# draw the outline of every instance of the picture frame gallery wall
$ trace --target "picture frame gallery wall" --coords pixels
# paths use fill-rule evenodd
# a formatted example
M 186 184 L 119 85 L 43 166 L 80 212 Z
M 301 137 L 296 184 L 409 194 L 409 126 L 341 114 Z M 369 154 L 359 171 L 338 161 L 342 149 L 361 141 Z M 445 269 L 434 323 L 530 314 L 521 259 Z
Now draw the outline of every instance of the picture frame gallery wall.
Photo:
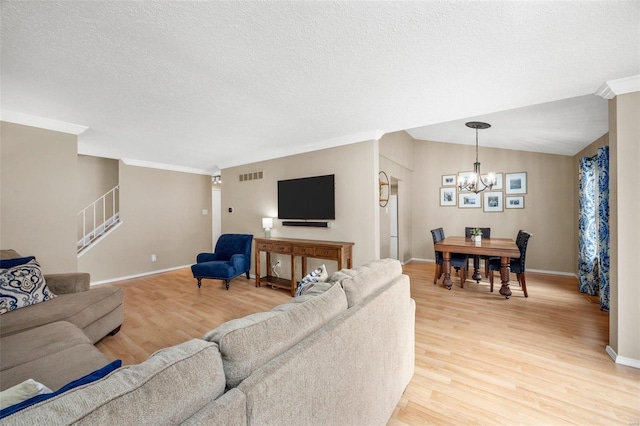
M 527 193 L 527 172 L 496 173 L 496 183 L 492 188 L 478 193 L 468 191 L 459 189 L 458 182 L 467 179 L 474 172 L 464 171 L 458 173 L 442 175 L 441 185 L 439 193 L 440 200 L 439 205 L 442 207 L 456 207 L 464 209 L 478 209 L 482 208 L 483 212 L 491 213 L 496 212 L 502 212 L 506 209 L 525 209 L 525 196 Z M 485 179 L 487 175 L 481 175 Z

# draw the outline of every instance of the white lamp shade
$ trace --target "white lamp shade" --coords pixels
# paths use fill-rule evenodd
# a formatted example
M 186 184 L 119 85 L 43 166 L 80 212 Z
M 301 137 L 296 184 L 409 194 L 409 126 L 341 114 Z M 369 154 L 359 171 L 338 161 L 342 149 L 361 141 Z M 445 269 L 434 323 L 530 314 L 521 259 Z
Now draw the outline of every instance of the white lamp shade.
M 265 229 L 269 229 L 273 228 L 273 218 L 267 217 L 269 218 L 262 218 L 262 227 Z

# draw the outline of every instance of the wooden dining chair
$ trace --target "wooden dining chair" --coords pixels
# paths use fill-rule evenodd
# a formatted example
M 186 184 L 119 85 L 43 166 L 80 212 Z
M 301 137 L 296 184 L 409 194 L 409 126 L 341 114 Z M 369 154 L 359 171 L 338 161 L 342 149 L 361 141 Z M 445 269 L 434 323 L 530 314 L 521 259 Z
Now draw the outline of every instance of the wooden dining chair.
M 529 297 L 526 286 L 525 263 L 526 254 L 529 238 L 533 235 L 520 229 L 516 239 L 516 244 L 519 248 L 520 254 L 520 258 L 511 259 L 509 267 L 510 272 L 516 273 L 517 280 L 523 291 L 525 297 Z M 494 271 L 500 271 L 500 258 L 492 257 L 489 261 L 489 267 L 490 273 L 489 277 L 490 281 L 490 291 L 493 292 Z
M 434 279 L 434 286 L 443 274 L 443 253 L 439 251 L 435 251 L 435 243 L 442 241 L 445 237 L 443 228 L 438 228 L 431 230 L 434 245 L 436 268 Z M 466 270 L 468 262 L 468 256 L 464 254 L 451 253 L 451 267 L 454 267 L 459 273 L 461 281 L 461 288 L 464 288 L 464 283 L 466 280 Z
M 478 258 L 483 260 L 485 271 L 485 278 L 489 278 L 489 267 L 488 267 L 490 256 L 479 255 Z M 482 233 L 481 235 L 483 239 L 486 238 L 488 239 L 491 238 L 491 227 L 478 227 Z M 470 239 L 472 229 L 477 227 L 465 227 L 465 237 Z M 476 281 L 479 282 L 479 280 Z

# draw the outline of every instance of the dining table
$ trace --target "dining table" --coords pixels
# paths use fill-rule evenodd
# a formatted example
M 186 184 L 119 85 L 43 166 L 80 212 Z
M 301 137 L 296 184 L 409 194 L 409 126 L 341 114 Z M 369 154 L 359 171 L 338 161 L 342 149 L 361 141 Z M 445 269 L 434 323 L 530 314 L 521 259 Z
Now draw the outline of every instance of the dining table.
M 470 238 L 462 236 L 450 236 L 434 244 L 435 251 L 443 252 L 443 268 L 444 274 L 443 285 L 450 290 L 453 283 L 451 279 L 451 253 L 467 254 L 475 257 L 480 256 L 500 257 L 500 267 L 501 287 L 499 293 L 508 299 L 512 293 L 509 287 L 510 272 L 509 270 L 510 258 L 520 258 L 520 251 L 514 240 L 509 238 L 483 238 L 478 242 L 474 241 Z M 479 275 L 478 266 L 478 262 L 474 261 L 474 278 Z

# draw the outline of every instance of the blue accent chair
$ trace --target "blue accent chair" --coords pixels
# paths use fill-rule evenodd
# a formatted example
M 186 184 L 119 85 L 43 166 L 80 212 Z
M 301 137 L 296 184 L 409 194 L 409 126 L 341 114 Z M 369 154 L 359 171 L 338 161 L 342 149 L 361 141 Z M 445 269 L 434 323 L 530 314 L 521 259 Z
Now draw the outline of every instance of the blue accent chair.
M 223 234 L 219 238 L 216 244 L 215 253 L 201 253 L 197 255 L 196 264 L 192 265 L 191 268 L 193 275 L 197 280 L 198 287 L 201 288 L 201 280 L 205 278 L 210 279 L 224 280 L 226 288 L 228 291 L 230 281 L 244 272 L 248 280 L 251 263 L 251 250 L 253 235 L 247 234 Z

